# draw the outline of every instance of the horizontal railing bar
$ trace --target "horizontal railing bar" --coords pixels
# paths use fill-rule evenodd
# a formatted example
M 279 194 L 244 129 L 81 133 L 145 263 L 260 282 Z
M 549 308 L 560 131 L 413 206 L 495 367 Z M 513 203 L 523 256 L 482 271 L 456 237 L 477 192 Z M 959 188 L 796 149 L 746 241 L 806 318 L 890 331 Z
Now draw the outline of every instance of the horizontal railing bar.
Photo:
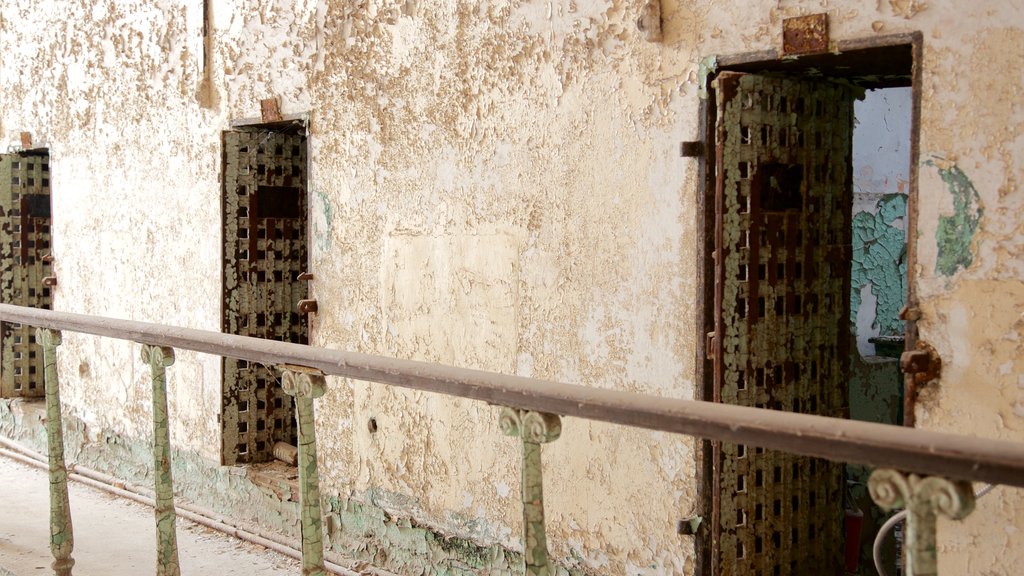
M 0 320 L 176 348 L 270 364 L 293 364 L 317 368 L 326 374 L 466 398 L 494 404 L 765 448 L 836 461 L 888 467 L 964 480 L 1024 487 L 1024 443 L 960 435 L 849 420 L 604 389 L 454 367 L 185 328 L 0 304 Z

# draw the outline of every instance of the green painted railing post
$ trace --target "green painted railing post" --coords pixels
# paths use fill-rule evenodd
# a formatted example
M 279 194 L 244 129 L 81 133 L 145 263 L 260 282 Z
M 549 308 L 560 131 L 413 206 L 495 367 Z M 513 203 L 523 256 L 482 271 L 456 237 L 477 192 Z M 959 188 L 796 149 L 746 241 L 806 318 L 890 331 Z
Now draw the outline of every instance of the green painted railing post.
M 285 393 L 295 397 L 297 411 L 298 431 L 298 462 L 300 489 L 301 532 L 302 554 L 302 576 L 326 576 L 323 541 L 322 522 L 314 418 L 314 399 L 323 396 L 326 390 L 325 379 L 319 370 L 287 365 L 283 367 L 282 387 Z
M 906 555 L 906 576 L 934 576 L 938 575 L 936 543 L 936 523 L 938 514 L 957 520 L 964 518 L 974 510 L 975 498 L 970 482 L 953 481 L 937 476 L 922 477 L 914 474 L 904 474 L 892 469 L 880 469 L 873 472 L 869 480 L 869 489 L 872 499 L 885 510 L 903 507 L 907 508 Z
M 155 492 L 155 511 L 157 534 L 157 576 L 180 576 L 180 569 L 176 537 L 176 517 L 174 505 L 173 479 L 172 474 L 166 382 L 166 368 L 174 363 L 175 358 L 173 348 L 148 345 L 143 345 L 141 351 L 142 362 L 149 363 L 151 370 L 154 435 L 153 445 Z
M 56 349 L 62 341 L 61 331 L 39 328 L 36 332 L 36 341 L 43 348 L 45 393 L 46 399 L 49 472 L 50 486 L 50 547 L 55 560 L 52 565 L 56 576 L 71 576 L 75 560 L 71 557 L 74 546 L 73 529 L 70 508 L 64 452 L 61 405 L 56 364 Z
M 506 435 L 520 437 L 522 441 L 522 459 L 521 492 L 523 509 L 524 541 L 524 571 L 527 576 L 551 576 L 555 571 L 549 561 L 545 530 L 543 496 L 543 482 L 541 452 L 541 444 L 551 442 L 560 436 L 561 424 L 559 415 L 508 408 L 503 408 L 499 420 L 500 428 Z

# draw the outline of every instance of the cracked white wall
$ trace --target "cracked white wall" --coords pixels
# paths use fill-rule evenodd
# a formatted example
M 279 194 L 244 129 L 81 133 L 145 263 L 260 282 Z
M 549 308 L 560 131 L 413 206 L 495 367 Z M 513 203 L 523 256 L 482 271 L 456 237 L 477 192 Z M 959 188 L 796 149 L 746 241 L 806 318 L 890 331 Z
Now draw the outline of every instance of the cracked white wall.
M 279 95 L 286 114 L 309 114 L 313 293 L 321 305 L 312 330 L 315 345 L 423 359 L 682 398 L 695 396 L 696 278 L 701 260 L 696 229 L 697 162 L 678 157 L 679 142 L 698 136 L 698 64 L 704 56 L 778 48 L 782 17 L 828 10 L 834 40 L 923 30 L 921 153 L 956 163 L 972 179 L 985 208 L 970 267 L 950 279 L 935 273 L 937 221 L 953 209 L 936 170 L 921 167 L 917 280 L 924 312 L 922 334 L 946 359 L 946 376 L 923 400 L 919 421 L 930 428 L 1024 440 L 1019 360 L 1024 242 L 1019 185 L 1024 147 L 1019 85 L 1024 34 L 1018 2 L 1000 0 L 967 6 L 907 1 L 765 0 L 729 4 L 664 0 L 664 43 L 648 44 L 634 26 L 643 2 L 493 1 L 471 6 L 454 0 L 211 2 L 211 67 L 204 71 L 201 2 L 6 0 L 0 8 L 0 142 L 13 142 L 24 129 L 52 151 L 57 309 L 218 330 L 220 325 L 220 135 L 232 119 L 259 117 L 259 99 Z M 418 499 L 418 521 L 452 532 L 518 547 L 517 448 L 497 431 L 497 408 L 334 378 L 318 410 L 325 491 L 359 496 L 372 487 Z M 693 440 L 568 419 L 561 439 L 545 448 L 550 544 L 559 560 L 613 574 L 690 573 L 693 568 L 693 544 L 675 533 L 675 521 L 697 506 Z M 148 390 L 136 346 L 68 334 L 61 359 L 69 409 L 96 426 L 134 435 L 148 435 Z M 943 561 L 978 572 L 1008 570 L 1024 560 L 1010 533 L 1024 525 L 1024 500 L 1016 490 L 999 490 L 963 525 L 942 525 Z M 181 352 L 171 374 L 174 444 L 217 460 L 220 371 L 217 358 Z M 371 436 L 365 423 L 373 415 L 381 428 Z

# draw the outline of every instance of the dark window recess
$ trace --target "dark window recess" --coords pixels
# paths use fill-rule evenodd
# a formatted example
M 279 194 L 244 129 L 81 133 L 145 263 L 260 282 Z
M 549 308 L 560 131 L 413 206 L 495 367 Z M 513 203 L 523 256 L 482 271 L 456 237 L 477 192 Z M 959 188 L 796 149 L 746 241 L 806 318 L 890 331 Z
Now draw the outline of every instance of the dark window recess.
M 258 186 L 252 205 L 256 218 L 299 218 L 303 217 L 301 200 L 304 194 L 304 190 L 300 188 L 277 186 Z
M 763 163 L 759 165 L 754 183 L 754 195 L 759 199 L 761 210 L 771 212 L 800 211 L 803 207 L 803 166 L 798 164 Z

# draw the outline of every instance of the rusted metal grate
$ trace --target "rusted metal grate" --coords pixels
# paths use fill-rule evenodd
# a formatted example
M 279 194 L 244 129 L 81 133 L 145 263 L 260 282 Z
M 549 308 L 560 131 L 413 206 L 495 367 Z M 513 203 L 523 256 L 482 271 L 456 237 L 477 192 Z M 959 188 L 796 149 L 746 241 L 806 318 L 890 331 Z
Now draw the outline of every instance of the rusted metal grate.
M 0 155 L 0 252 L 2 259 L 0 266 L 0 302 L 47 309 L 52 309 L 51 287 L 44 284 L 44 279 L 52 274 L 51 258 L 47 258 L 51 249 L 51 223 L 49 155 L 44 152 L 31 151 Z M 2 371 L 0 378 L 0 397 L 36 397 L 45 395 L 42 351 L 35 341 L 34 328 L 15 323 L 1 323 L 0 328 Z
M 838 417 L 847 416 L 848 326 L 850 249 L 852 92 L 836 84 L 723 72 L 715 82 L 718 116 L 717 146 L 716 323 L 715 395 L 723 403 Z M 738 445 L 722 444 L 717 447 L 717 518 L 713 536 L 718 574 L 830 574 L 839 569 L 843 540 L 844 471 L 842 464 Z
M 228 333 L 296 343 L 307 343 L 306 319 L 298 312 L 298 301 L 307 296 L 306 282 L 297 280 L 307 265 L 306 199 L 306 140 L 303 134 L 258 130 L 226 132 L 224 137 L 225 173 L 224 204 L 224 330 Z M 222 420 L 223 430 L 223 460 L 227 464 L 265 461 L 271 459 L 274 442 L 281 441 L 296 444 L 296 432 L 293 398 L 285 394 L 272 370 L 260 364 L 224 358 L 224 371 Z

